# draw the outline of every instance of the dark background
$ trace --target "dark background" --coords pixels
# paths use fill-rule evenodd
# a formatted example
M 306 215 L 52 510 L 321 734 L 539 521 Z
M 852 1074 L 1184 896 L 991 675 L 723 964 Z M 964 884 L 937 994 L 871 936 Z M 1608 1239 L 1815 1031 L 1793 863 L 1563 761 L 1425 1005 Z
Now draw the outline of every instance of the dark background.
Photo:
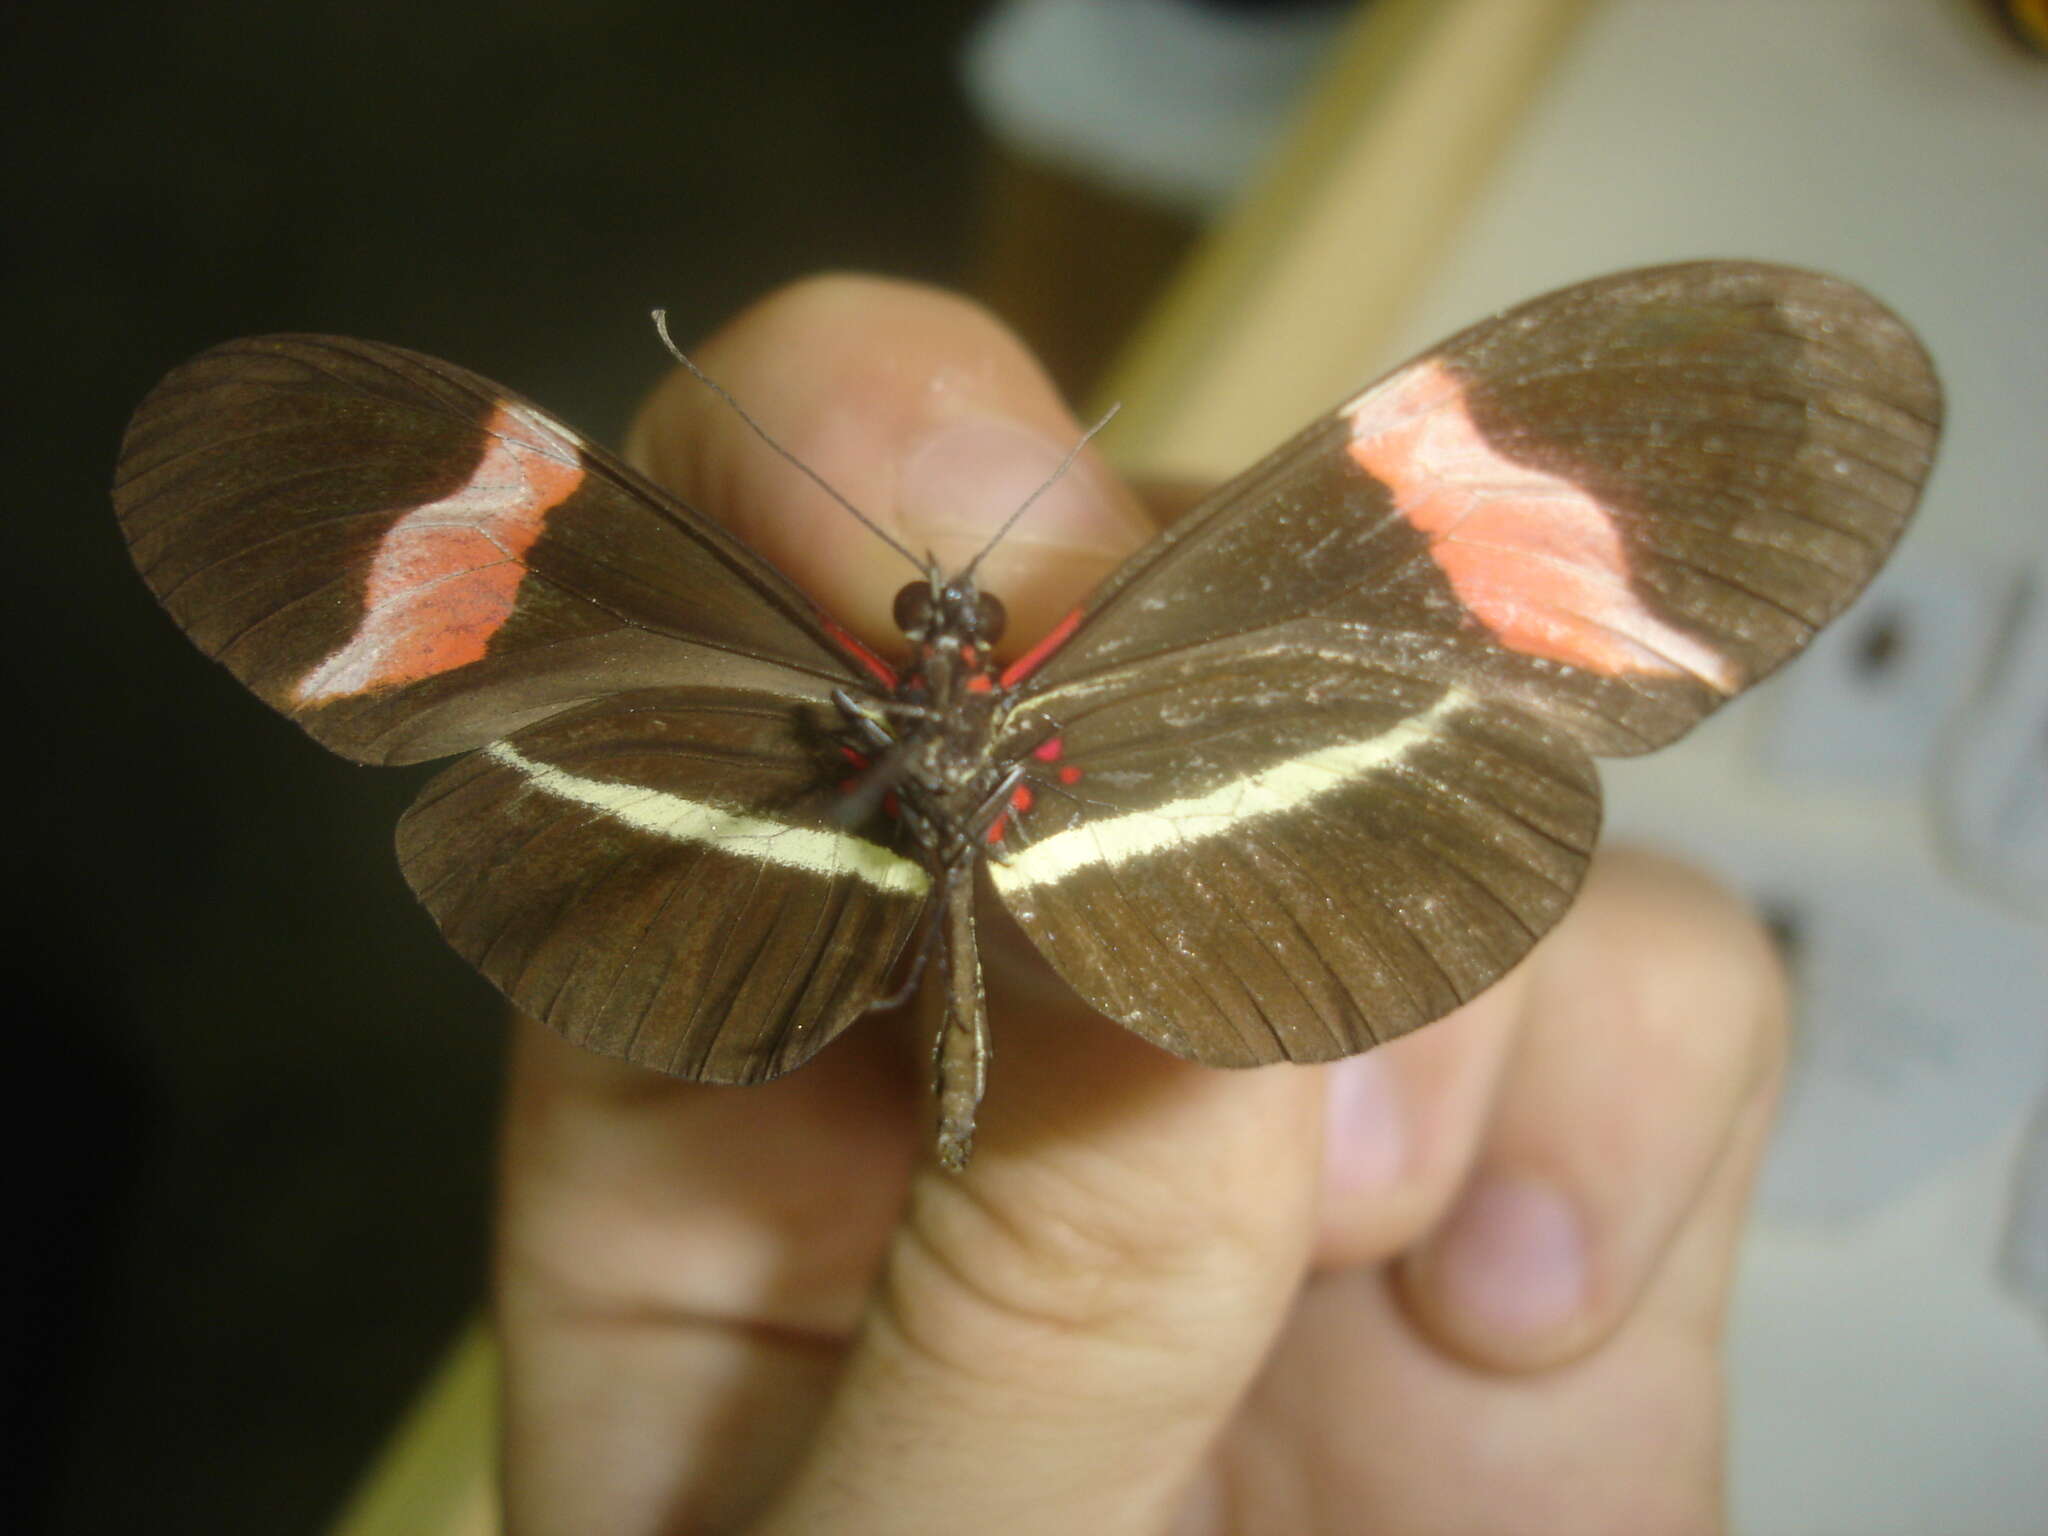
M 299 1532 L 323 1525 L 480 1296 L 500 1028 L 494 994 L 445 950 L 402 884 L 389 846 L 392 825 L 426 770 L 364 770 L 326 754 L 185 643 L 127 567 L 106 495 L 124 416 L 167 368 L 215 341 L 279 328 L 329 331 L 403 343 L 499 379 L 614 442 L 633 401 L 663 368 L 645 314 L 662 303 L 687 339 L 786 278 L 838 265 L 951 281 L 964 264 L 979 149 L 955 84 L 954 57 L 977 7 L 962 3 L 720 5 L 594 0 L 494 5 L 197 3 L 21 7 L 4 44 L 13 450 L 1 560 L 8 703 L 7 971 L 14 1303 L 3 1313 L 17 1420 L 6 1526 L 65 1532 Z

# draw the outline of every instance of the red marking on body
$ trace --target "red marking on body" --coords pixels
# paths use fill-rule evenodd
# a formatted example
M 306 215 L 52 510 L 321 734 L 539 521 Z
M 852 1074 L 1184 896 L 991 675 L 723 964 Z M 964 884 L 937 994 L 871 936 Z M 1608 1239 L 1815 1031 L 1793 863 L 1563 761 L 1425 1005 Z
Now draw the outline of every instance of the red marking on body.
M 998 814 L 989 826 L 986 836 L 987 844 L 994 845 L 1000 843 L 1005 835 L 1008 812 Z
M 1011 807 L 1019 813 L 1029 812 L 1035 801 L 1034 793 L 1029 785 L 1020 783 L 1012 791 L 1009 802 Z
M 892 667 L 846 629 L 828 616 L 821 616 L 822 625 L 830 637 L 846 649 L 884 688 L 893 690 L 898 684 L 898 675 Z
M 840 748 L 840 752 L 846 761 L 856 768 L 865 769 L 870 765 L 870 760 L 866 754 L 851 746 L 842 744 Z
M 881 803 L 884 814 L 893 819 L 899 815 L 900 803 L 895 792 L 891 791 L 885 794 Z
M 483 455 L 463 485 L 438 500 L 403 513 L 387 528 L 371 558 L 362 593 L 362 615 L 353 634 L 298 681 L 292 695 L 299 704 L 318 704 L 395 685 L 419 682 L 478 662 L 512 613 L 526 568 L 522 557 L 542 535 L 548 514 L 576 491 L 586 476 L 575 441 L 531 408 L 500 403 L 483 427 Z
M 837 786 L 839 792 L 843 795 L 849 795 L 858 787 L 861 782 L 859 778 L 850 776 L 840 781 Z
M 961 657 L 966 664 L 971 667 L 978 664 L 978 651 L 973 645 L 962 645 L 961 650 Z
M 1347 448 L 1355 464 L 1387 485 L 1398 513 L 1429 538 L 1432 557 L 1471 616 L 1510 650 L 1607 675 L 1690 676 L 1727 695 L 1744 685 L 1739 668 L 1703 640 L 1663 621 L 1636 594 L 1615 512 L 1575 483 L 1504 457 L 1487 440 L 1471 415 L 1464 385 L 1446 364 L 1425 358 L 1343 407 L 1353 437 Z
M 1070 786 L 1078 782 L 1083 776 L 1082 770 L 1072 765 L 1062 766 L 1058 771 L 1058 778 L 1062 784 Z
M 1084 610 L 1077 608 L 1069 613 L 1049 632 L 1029 650 L 1010 664 L 1000 675 L 1003 688 L 1012 688 L 1029 676 L 1051 656 L 1074 632 L 1082 620 Z
M 967 692 L 978 694 L 983 694 L 991 692 L 995 685 L 993 680 L 987 673 L 976 673 L 969 678 L 966 684 Z
M 1058 760 L 1063 752 L 1063 739 L 1056 734 L 1032 749 L 1032 756 L 1042 762 L 1050 763 Z

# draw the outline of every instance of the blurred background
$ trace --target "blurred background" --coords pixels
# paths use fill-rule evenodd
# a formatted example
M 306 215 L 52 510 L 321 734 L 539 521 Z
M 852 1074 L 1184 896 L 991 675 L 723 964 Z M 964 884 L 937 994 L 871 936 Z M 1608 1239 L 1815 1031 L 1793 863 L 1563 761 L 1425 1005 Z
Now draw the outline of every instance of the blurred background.
M 217 340 L 275 329 L 329 331 L 403 343 L 501 380 L 610 442 L 664 365 L 645 317 L 659 303 L 687 339 L 783 280 L 853 266 L 968 287 L 1021 327 L 1079 401 L 1107 378 L 1128 406 L 1114 450 L 1138 468 L 1221 474 L 1373 372 L 1490 309 L 1605 269 L 1699 255 L 1759 256 L 1833 269 L 1874 289 L 1922 330 L 1948 382 L 1952 425 L 1923 524 L 1886 585 L 1808 662 L 1675 753 L 1613 775 L 1616 822 L 1711 861 L 1767 905 L 1797 962 L 1808 1015 L 1800 1071 L 1737 1308 L 1737 1517 L 1751 1531 L 2028 1532 L 2048 1520 L 2047 986 L 2041 918 L 2048 825 L 2048 65 L 2026 45 L 2041 7 L 1951 0 L 1392 0 L 1362 6 L 1137 0 L 895 4 L 276 5 L 205 2 L 26 9 L 10 18 L 4 69 L 16 488 L 0 532 L 15 831 L 6 841 L 16 1303 L 5 1312 L 19 1507 L 48 1532 L 315 1532 L 331 1522 L 480 1300 L 500 1027 L 495 994 L 446 952 L 396 872 L 389 831 L 428 769 L 364 771 L 322 752 L 195 652 L 157 611 L 122 554 L 106 491 L 124 417 L 165 369 Z
M 955 53 L 973 8 L 958 5 L 308 4 L 200 3 L 23 7 L 7 24 L 5 110 L 11 118 L 13 452 L 5 599 L 17 832 L 7 839 L 14 1097 L 34 1135 L 17 1159 L 9 1382 L 27 1410 L 12 1456 L 18 1493 L 53 1531 L 300 1532 L 322 1527 L 480 1297 L 500 1022 L 495 993 L 450 956 L 398 877 L 390 832 L 424 774 L 367 772 L 320 751 L 181 640 L 128 569 L 106 498 L 124 416 L 169 366 L 220 339 L 278 329 L 325 331 L 398 341 L 504 381 L 613 442 L 636 399 L 666 367 L 646 311 L 669 305 L 678 337 L 697 335 L 778 282 L 830 265 L 957 281 L 970 225 L 975 139 L 956 80 Z

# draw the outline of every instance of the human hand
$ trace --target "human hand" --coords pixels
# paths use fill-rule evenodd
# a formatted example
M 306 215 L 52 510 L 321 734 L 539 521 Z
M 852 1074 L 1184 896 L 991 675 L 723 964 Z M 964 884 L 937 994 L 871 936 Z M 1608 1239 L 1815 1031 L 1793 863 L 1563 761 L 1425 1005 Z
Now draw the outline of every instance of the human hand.
M 925 1043 L 891 1019 L 866 1020 L 808 1067 L 762 1088 L 703 1088 L 589 1055 L 522 1021 L 510 1080 L 497 1302 L 507 1378 L 505 1496 L 514 1533 L 797 1532 L 1685 1532 L 1715 1529 L 1721 1508 L 1721 1329 L 1735 1251 L 1784 1051 L 1784 1001 L 1776 967 L 1754 921 L 1696 875 L 1640 854 L 1598 859 L 1577 907 L 1522 966 L 1472 1004 L 1414 1036 L 1331 1067 L 1222 1072 L 1174 1060 L 1086 1011 L 1038 969 L 1021 940 L 985 922 L 996 1057 L 972 1167 L 956 1177 L 930 1163 Z M 829 278 L 784 291 L 730 325 L 700 357 L 796 453 L 916 548 L 964 558 L 1064 453 L 1077 431 L 1018 345 L 977 310 L 919 288 Z M 901 562 L 772 456 L 708 392 L 684 379 L 661 389 L 634 433 L 639 462 L 697 506 L 714 510 L 859 633 L 883 640 Z M 1025 644 L 1146 535 L 1138 505 L 1084 459 L 983 567 Z

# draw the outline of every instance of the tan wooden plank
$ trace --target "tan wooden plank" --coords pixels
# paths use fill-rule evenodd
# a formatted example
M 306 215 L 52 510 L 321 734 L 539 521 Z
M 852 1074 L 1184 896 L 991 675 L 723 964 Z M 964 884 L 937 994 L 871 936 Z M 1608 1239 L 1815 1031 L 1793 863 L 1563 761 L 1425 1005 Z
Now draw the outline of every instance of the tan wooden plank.
M 1125 402 L 1104 446 L 1129 471 L 1168 479 L 1213 480 L 1244 466 L 1360 382 L 1383 355 L 1391 331 L 1457 231 L 1468 208 L 1591 0 L 1384 0 L 1361 9 L 1268 169 L 1197 253 L 1112 372 L 1104 397 Z

